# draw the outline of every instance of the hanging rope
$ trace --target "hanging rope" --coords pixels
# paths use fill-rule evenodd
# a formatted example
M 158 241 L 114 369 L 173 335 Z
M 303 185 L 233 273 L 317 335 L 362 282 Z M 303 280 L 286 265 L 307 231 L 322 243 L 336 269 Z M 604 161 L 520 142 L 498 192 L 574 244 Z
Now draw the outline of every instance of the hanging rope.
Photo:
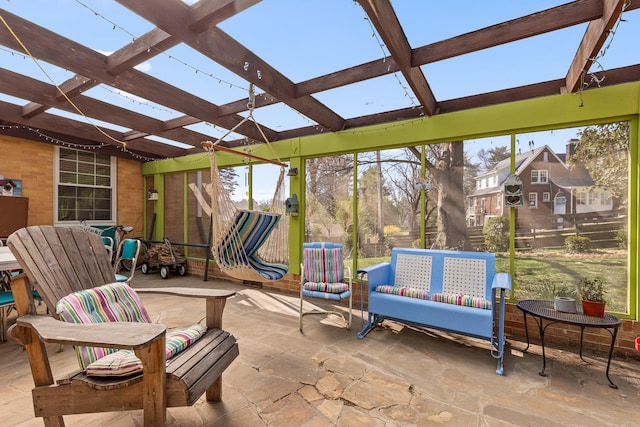
M 213 237 L 211 251 L 221 271 L 234 278 L 253 281 L 278 280 L 284 277 L 288 270 L 288 217 L 285 213 L 284 169 L 287 165 L 281 162 L 259 125 L 253 118 L 255 103 L 253 85 L 251 85 L 248 104 L 249 114 L 214 143 L 207 141 L 202 142 L 202 146 L 209 152 L 211 167 L 211 189 L 210 194 Z M 280 174 L 269 211 L 239 210 L 225 189 L 221 180 L 216 160 L 216 151 L 223 151 L 251 159 L 280 165 Z M 219 144 L 223 139 L 247 121 L 252 121 L 259 130 L 265 142 L 269 146 L 277 161 L 230 149 Z M 200 196 L 199 201 L 203 203 Z

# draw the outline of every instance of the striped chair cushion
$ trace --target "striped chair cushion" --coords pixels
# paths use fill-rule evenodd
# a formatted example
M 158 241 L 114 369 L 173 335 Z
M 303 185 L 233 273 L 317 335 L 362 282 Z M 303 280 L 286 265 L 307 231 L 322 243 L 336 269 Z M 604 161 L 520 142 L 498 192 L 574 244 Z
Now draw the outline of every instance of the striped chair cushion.
M 59 301 L 56 310 L 62 320 L 71 323 L 135 322 L 144 323 L 151 323 L 150 318 L 136 292 L 125 283 L 114 283 L 70 294 Z M 140 361 L 134 356 L 130 356 L 131 351 L 96 347 L 84 347 L 78 346 L 76 350 L 80 367 L 93 375 L 104 376 L 108 375 L 119 376 L 129 375 L 141 370 Z M 167 331 L 165 353 L 167 359 L 173 357 L 203 335 L 206 331 L 206 327 L 196 324 L 185 328 L 178 328 Z
M 310 282 L 306 282 L 303 286 L 305 290 L 320 292 L 333 293 L 341 293 L 349 290 L 348 284 L 344 283 L 324 283 Z
M 61 299 L 56 306 L 56 311 L 61 320 L 72 323 L 134 322 L 151 323 L 150 318 L 138 296 L 133 289 L 124 283 L 113 283 L 98 287 L 73 293 Z M 115 349 L 78 346 L 76 349 L 81 369 L 85 369 L 90 364 L 103 357 L 118 350 Z
M 323 283 L 332 283 L 343 282 L 344 278 L 344 267 L 342 253 L 342 248 L 305 248 L 303 254 L 303 262 L 306 282 Z
M 132 350 L 118 350 L 99 359 L 87 366 L 86 371 L 86 375 L 91 376 L 113 376 L 122 377 L 136 374 L 142 371 L 142 362 L 137 358 Z M 206 333 L 207 328 L 199 324 L 195 324 L 189 327 L 175 329 L 167 332 L 166 340 L 165 355 L 167 360 L 179 353 Z

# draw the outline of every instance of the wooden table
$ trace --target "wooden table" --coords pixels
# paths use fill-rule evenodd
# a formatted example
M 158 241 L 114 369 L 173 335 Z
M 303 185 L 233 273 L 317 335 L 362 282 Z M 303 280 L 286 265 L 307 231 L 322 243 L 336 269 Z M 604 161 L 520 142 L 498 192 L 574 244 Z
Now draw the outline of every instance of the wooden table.
M 8 247 L 2 246 L 0 249 L 0 271 L 7 271 L 20 269 L 22 268 Z
M 564 323 L 579 326 L 581 330 L 580 345 L 580 358 L 584 361 L 582 354 L 582 348 L 584 331 L 585 327 L 606 329 L 610 334 L 612 338 L 606 370 L 606 376 L 612 388 L 619 388 L 611 380 L 609 376 L 609 370 L 618 329 L 621 323 L 620 319 L 610 314 L 606 313 L 602 318 L 584 315 L 581 308 L 578 304 L 577 313 L 566 313 L 555 310 L 553 301 L 535 300 L 523 300 L 517 302 L 517 306 L 523 313 L 527 342 L 527 347 L 522 351 L 526 352 L 529 347 L 529 337 L 527 325 L 527 315 L 530 315 L 536 322 L 539 328 L 541 342 L 543 361 L 542 371 L 538 372 L 541 376 L 545 376 L 546 361 L 545 357 L 544 336 L 545 331 L 548 326 L 555 323 Z M 543 324 L 543 320 L 547 321 L 546 325 Z
M 0 291 L 0 342 L 4 342 L 6 339 L 6 320 L 14 304 L 13 296 L 9 289 L 5 289 L 5 277 L 2 277 Z M 11 270 L 17 270 L 21 269 L 21 265 L 17 261 L 13 254 L 8 247 L 1 246 L 0 249 L 0 271 L 4 275 L 6 273 L 10 279 Z

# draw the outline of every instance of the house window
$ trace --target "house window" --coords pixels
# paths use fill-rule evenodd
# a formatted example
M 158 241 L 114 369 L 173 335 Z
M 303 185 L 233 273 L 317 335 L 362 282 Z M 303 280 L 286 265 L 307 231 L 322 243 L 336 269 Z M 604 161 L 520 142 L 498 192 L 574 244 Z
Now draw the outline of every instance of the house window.
M 75 222 L 83 220 L 98 222 L 109 223 L 113 221 L 115 209 L 114 191 L 115 183 L 115 159 L 110 156 L 84 151 L 60 147 L 56 147 L 56 206 L 56 222 Z
M 549 153 L 546 151 L 544 152 L 543 153 L 543 162 L 545 162 L 545 163 L 549 161 L 549 155 L 548 157 Z
M 531 182 L 532 184 L 537 183 L 548 183 L 548 170 L 532 170 L 531 173 Z
M 549 202 L 550 200 L 550 192 L 543 192 L 543 196 L 542 201 L 545 202 Z
M 583 191 L 576 193 L 576 204 L 579 205 L 586 205 L 588 200 L 588 192 Z
M 497 209 L 501 209 L 502 194 L 498 194 L 496 198 L 496 207 Z
M 529 200 L 529 207 L 532 208 L 537 208 L 538 206 L 538 193 L 534 192 L 531 193 L 530 192 L 528 196 Z

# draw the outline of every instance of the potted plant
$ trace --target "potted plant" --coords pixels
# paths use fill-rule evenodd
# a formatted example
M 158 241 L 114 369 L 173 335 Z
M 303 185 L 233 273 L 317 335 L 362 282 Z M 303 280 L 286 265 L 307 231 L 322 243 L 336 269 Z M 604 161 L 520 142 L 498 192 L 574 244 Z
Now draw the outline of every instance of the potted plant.
M 577 313 L 576 305 L 576 301 L 572 296 L 576 293 L 575 289 L 563 283 L 554 283 L 554 281 L 545 277 L 541 279 L 541 285 L 540 289 L 541 297 L 545 300 L 553 300 L 555 310 L 568 313 Z
M 604 280 L 598 277 L 582 277 L 577 284 L 577 291 L 580 296 L 584 314 L 589 316 L 600 317 L 604 316 L 606 301 L 604 298 L 605 293 L 606 293 Z

